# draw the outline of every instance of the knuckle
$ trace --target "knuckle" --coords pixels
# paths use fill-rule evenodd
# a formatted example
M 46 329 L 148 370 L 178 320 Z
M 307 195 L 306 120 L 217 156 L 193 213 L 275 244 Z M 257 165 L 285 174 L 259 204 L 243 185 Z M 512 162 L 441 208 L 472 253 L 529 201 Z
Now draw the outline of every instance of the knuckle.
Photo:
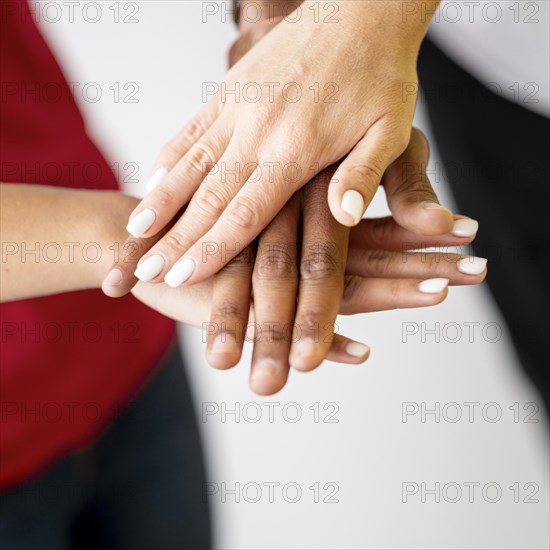
M 383 175 L 383 171 L 379 164 L 374 162 L 367 164 L 355 164 L 349 167 L 346 172 L 346 176 L 350 182 L 356 182 L 370 188 L 379 184 Z
M 267 280 L 279 279 L 288 280 L 297 277 L 295 258 L 290 246 L 283 243 L 271 243 L 262 246 L 261 252 L 258 256 L 256 263 L 256 270 L 255 275 L 258 281 Z
M 229 223 L 238 228 L 248 230 L 258 226 L 259 224 L 259 212 L 256 206 L 252 202 L 251 200 L 244 198 L 237 198 L 229 207 L 227 213 Z
M 307 281 L 325 280 L 333 277 L 339 273 L 340 261 L 340 255 L 336 247 L 329 243 L 324 244 L 318 243 L 318 244 L 307 246 L 305 251 L 302 252 L 302 259 L 300 269 L 300 273 L 302 278 Z
M 214 159 L 214 155 L 210 145 L 203 141 L 195 144 L 189 151 L 187 161 L 191 169 L 205 177 L 215 163 Z
M 301 335 L 309 336 L 314 335 L 318 336 L 320 332 L 321 328 L 320 320 L 323 320 L 327 318 L 327 311 L 317 306 L 312 305 L 300 315 L 296 322 L 296 324 L 300 331 Z
M 377 277 L 385 277 L 390 270 L 391 266 L 391 256 L 384 250 L 368 250 L 366 253 L 365 261 L 370 267 L 370 271 L 376 274 Z
M 267 342 L 275 344 L 282 343 L 286 343 L 290 341 L 292 337 L 292 331 L 288 330 L 288 326 L 282 325 L 279 323 L 266 323 L 266 328 L 261 327 L 263 331 L 267 332 Z
M 214 318 L 222 320 L 230 318 L 239 318 L 243 312 L 241 307 L 236 303 L 228 299 L 225 299 L 220 302 L 214 305 L 213 310 L 213 316 Z
M 179 253 L 187 249 L 187 242 L 184 236 L 178 232 L 172 230 L 165 235 L 162 240 L 162 244 L 172 251 Z
M 416 200 L 426 200 L 433 199 L 434 195 L 430 182 L 426 175 L 422 172 L 416 172 L 407 174 L 406 176 L 396 188 L 394 193 L 397 194 L 407 196 Z
M 216 219 L 220 217 L 227 205 L 227 201 L 225 199 L 214 187 L 203 185 L 196 194 L 195 199 L 195 203 L 202 216 L 211 219 Z
M 371 222 L 371 230 L 369 233 L 369 237 L 372 242 L 372 247 L 375 249 L 384 249 L 392 240 L 394 235 L 395 227 L 393 220 L 393 218 L 387 217 L 386 218 L 372 219 Z
M 183 129 L 181 133 L 181 137 L 182 141 L 187 142 L 193 142 L 197 140 L 204 132 L 204 128 L 202 124 L 199 119 L 193 119 L 186 124 Z
M 220 273 L 234 277 L 241 277 L 250 273 L 251 268 L 254 258 L 254 254 L 250 247 L 248 247 L 234 258 L 221 269 Z
M 350 313 L 352 310 L 351 305 L 356 302 L 359 293 L 360 287 L 360 278 L 356 276 L 346 276 L 344 282 L 344 287 L 342 297 L 341 309 L 342 313 Z

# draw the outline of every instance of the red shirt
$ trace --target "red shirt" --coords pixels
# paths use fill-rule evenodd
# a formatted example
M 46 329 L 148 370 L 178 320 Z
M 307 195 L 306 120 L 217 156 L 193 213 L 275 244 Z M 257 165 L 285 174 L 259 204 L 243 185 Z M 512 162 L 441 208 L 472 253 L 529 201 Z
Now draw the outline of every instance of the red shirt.
M 99 289 L 7 303 L 0 305 L 1 333 L 0 389 L 0 486 L 4 487 L 21 482 L 36 474 L 69 451 L 88 443 L 98 436 L 139 388 L 158 362 L 174 337 L 174 323 L 140 303 L 131 296 L 116 300 L 105 297 Z M 116 178 L 102 155 L 86 134 L 84 122 L 61 71 L 35 24 L 25 0 L 2 0 L 0 16 L 2 31 L 0 35 L 0 182 L 94 189 L 117 189 Z M 27 261 L 45 261 L 44 256 L 55 252 L 37 249 L 30 242 L 22 253 Z M 76 246 L 74 254 L 83 252 Z

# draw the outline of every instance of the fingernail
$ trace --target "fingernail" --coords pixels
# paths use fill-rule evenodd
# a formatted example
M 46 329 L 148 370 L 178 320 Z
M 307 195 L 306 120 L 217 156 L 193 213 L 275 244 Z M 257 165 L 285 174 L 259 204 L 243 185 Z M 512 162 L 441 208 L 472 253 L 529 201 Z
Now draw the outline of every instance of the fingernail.
M 129 233 L 136 238 L 138 238 L 149 229 L 155 220 L 156 216 L 155 212 L 150 209 L 145 209 L 140 212 L 130 220 L 126 228 Z
M 234 354 L 238 353 L 237 343 L 233 334 L 223 332 L 216 335 L 214 340 L 210 349 L 210 352 L 214 354 Z
M 472 275 L 478 275 L 482 273 L 485 269 L 487 264 L 487 259 L 479 257 L 470 257 L 464 258 L 457 263 L 457 267 L 459 271 L 465 274 Z
M 141 262 L 137 267 L 134 274 L 138 279 L 144 282 L 149 282 L 154 278 L 159 275 L 163 268 L 165 263 L 164 257 L 158 254 L 150 256 Z
M 448 287 L 449 280 L 445 278 L 434 278 L 423 281 L 419 284 L 419 288 L 420 292 L 428 294 L 438 294 L 444 291 Z
M 462 218 L 455 221 L 452 231 L 452 235 L 459 237 L 472 237 L 476 235 L 479 227 L 479 223 L 476 220 L 468 218 Z
M 344 194 L 342 198 L 341 205 L 341 209 L 352 217 L 355 225 L 358 224 L 362 217 L 364 212 L 364 203 L 362 195 L 358 191 L 352 190 L 347 190 Z
M 277 367 L 276 363 L 272 360 L 268 359 L 264 359 L 255 364 L 252 370 L 250 380 L 255 381 L 275 378 L 277 374 Z
M 316 345 L 313 339 L 309 338 L 305 338 L 300 340 L 292 345 L 289 361 L 292 366 L 296 368 L 307 368 L 307 360 L 316 355 Z
M 438 203 L 431 201 L 424 201 L 421 203 L 421 207 L 425 210 L 431 211 L 432 210 L 437 210 L 442 211 L 448 214 L 452 215 L 452 214 L 449 209 L 443 206 Z
M 190 278 L 193 273 L 195 269 L 195 263 L 193 259 L 188 258 L 183 260 L 176 264 L 169 270 L 164 279 L 165 283 L 174 288 L 175 288 L 182 284 Z
M 277 367 L 276 363 L 269 359 L 265 359 L 253 365 L 249 384 L 251 389 L 256 393 L 262 395 L 270 395 L 281 389 L 282 377 L 277 373 L 282 372 Z
M 161 167 L 155 171 L 151 177 L 146 185 L 147 191 L 151 191 L 158 186 L 168 173 L 168 171 L 165 167 Z
M 116 268 L 113 268 L 108 274 L 105 278 L 103 282 L 104 285 L 115 286 L 119 286 L 123 279 L 123 275 L 120 269 Z
M 371 349 L 367 345 L 357 342 L 350 342 L 345 346 L 345 350 L 347 354 L 353 357 L 362 357 L 369 353 Z

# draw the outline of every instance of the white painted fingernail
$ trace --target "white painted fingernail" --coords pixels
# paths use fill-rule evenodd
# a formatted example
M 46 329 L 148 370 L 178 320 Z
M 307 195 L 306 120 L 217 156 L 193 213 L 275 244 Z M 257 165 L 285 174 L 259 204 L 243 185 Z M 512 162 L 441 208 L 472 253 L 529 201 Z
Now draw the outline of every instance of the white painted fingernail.
M 146 186 L 147 191 L 151 191 L 158 186 L 168 173 L 168 171 L 165 167 L 161 167 L 155 171 L 149 180 Z
M 143 282 L 148 282 L 160 274 L 164 266 L 165 261 L 164 257 L 158 254 L 150 256 L 141 262 L 135 270 L 134 274 L 137 278 Z
M 362 357 L 368 353 L 369 353 L 370 349 L 367 345 L 357 342 L 351 342 L 346 345 L 345 350 L 347 354 L 353 357 Z
M 342 198 L 341 205 L 341 209 L 345 212 L 352 216 L 354 224 L 358 224 L 362 217 L 364 212 L 364 203 L 362 195 L 357 191 L 353 190 L 349 190 L 344 193 Z
M 434 278 L 423 281 L 419 284 L 419 288 L 420 292 L 430 294 L 438 294 L 444 291 L 448 287 L 449 280 L 445 278 Z
M 468 218 L 463 218 L 455 221 L 452 231 L 452 235 L 459 237 L 472 237 L 476 235 L 479 227 L 479 223 L 475 220 Z
M 176 264 L 169 270 L 164 279 L 165 283 L 174 288 L 175 288 L 182 284 L 190 278 L 193 273 L 195 269 L 195 263 L 193 259 L 187 258 Z
M 479 257 L 470 257 L 464 258 L 457 263 L 458 270 L 464 274 L 473 275 L 479 275 L 486 269 L 487 259 Z
M 156 217 L 156 215 L 154 211 L 150 209 L 145 209 L 140 212 L 130 220 L 126 228 L 129 233 L 136 238 L 138 238 L 149 229 L 154 222 Z

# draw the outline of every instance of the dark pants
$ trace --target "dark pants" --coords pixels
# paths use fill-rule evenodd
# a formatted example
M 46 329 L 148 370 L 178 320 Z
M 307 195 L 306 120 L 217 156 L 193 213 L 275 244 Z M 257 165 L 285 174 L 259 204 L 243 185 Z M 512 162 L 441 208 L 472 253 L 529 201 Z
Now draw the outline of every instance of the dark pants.
M 550 336 L 550 314 L 548 236 L 550 228 L 548 202 L 550 183 L 550 125 L 547 119 L 505 99 L 505 95 L 491 92 L 451 60 L 431 42 L 426 39 L 421 50 L 418 70 L 423 93 L 420 100 L 426 103 L 434 136 L 460 211 L 480 221 L 480 231 L 475 243 L 476 254 L 489 258 L 488 284 L 506 321 L 524 369 L 539 389 L 548 410 L 550 403 L 550 386 L 545 383 L 548 360 L 547 340 Z M 520 83 L 520 92 L 524 101 L 536 99 L 531 93 L 533 89 L 523 90 L 524 83 Z M 507 95 L 511 90 L 502 90 Z
M 136 550 L 207 549 L 211 547 L 209 511 L 202 495 L 205 476 L 200 440 L 190 394 L 179 352 L 173 352 L 143 391 L 134 400 L 105 434 L 92 446 L 66 457 L 37 479 L 12 491 L 0 495 L 0 549 L 5 550 L 63 550 L 67 549 Z

